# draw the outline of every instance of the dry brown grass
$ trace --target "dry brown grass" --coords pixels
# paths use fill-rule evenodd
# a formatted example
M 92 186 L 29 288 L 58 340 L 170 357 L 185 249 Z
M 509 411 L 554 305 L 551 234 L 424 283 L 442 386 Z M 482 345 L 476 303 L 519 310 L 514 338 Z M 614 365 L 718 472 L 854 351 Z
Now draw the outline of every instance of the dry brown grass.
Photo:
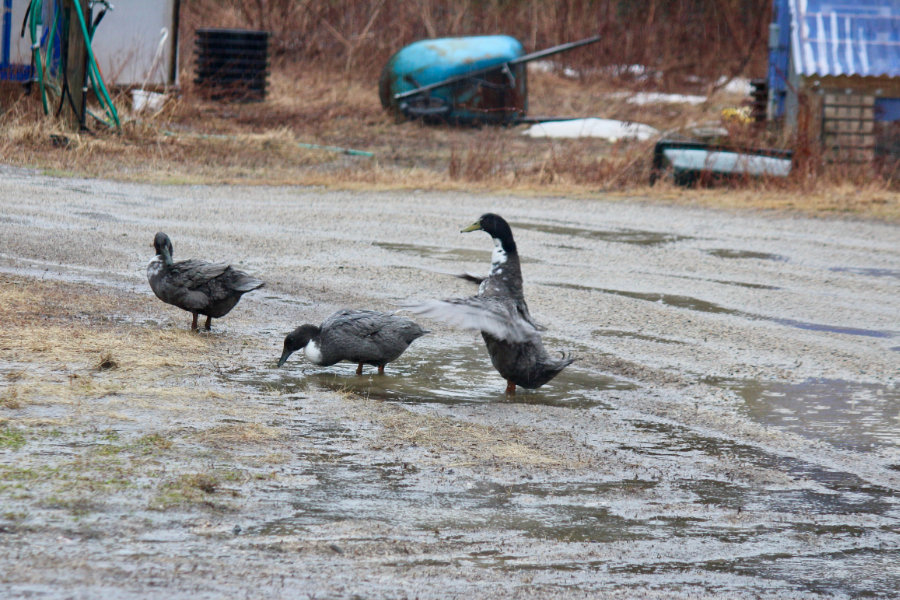
M 379 436 L 379 445 L 402 447 L 414 446 L 425 450 L 428 457 L 426 461 L 444 467 L 474 466 L 479 467 L 521 467 L 551 469 L 571 469 L 584 468 L 587 464 L 569 452 L 573 440 L 561 434 L 555 439 L 507 426 L 501 427 L 438 416 L 412 412 L 402 406 L 374 401 L 349 393 L 344 396 L 352 404 L 359 416 L 378 424 L 383 428 Z M 565 448 L 558 451 L 553 448 Z
M 235 27 L 268 30 L 272 35 L 271 47 L 277 58 L 331 71 L 336 77 L 375 78 L 389 57 L 400 47 L 423 38 L 504 33 L 519 39 L 531 51 L 601 33 L 605 36 L 599 44 L 570 53 L 565 60 L 578 67 L 600 64 L 622 65 L 643 64 L 662 71 L 669 85 L 697 74 L 738 73 L 747 68 L 765 70 L 764 48 L 771 8 L 768 0 L 696 0 L 689 2 L 672 2 L 661 0 L 557 0 L 551 3 L 532 0 L 490 0 L 479 2 L 460 2 L 452 0 L 335 0 L 327 2 L 302 2 L 295 0 L 186 0 L 183 4 L 182 56 L 190 56 L 193 31 L 200 27 Z
M 245 447 L 253 445 L 258 446 L 269 446 L 284 439 L 284 431 L 256 423 L 243 423 L 217 426 L 198 433 L 197 438 L 205 445 L 215 448 L 229 448 L 239 446 Z
M 647 123 L 664 132 L 683 132 L 696 125 L 726 126 L 733 144 L 797 148 L 802 143 L 722 119 L 721 109 L 737 106 L 745 99 L 715 88 L 717 76 L 760 73 L 764 66 L 753 52 L 757 26 L 764 23 L 770 3 L 753 0 L 670 5 L 652 0 L 628 8 L 630 18 L 617 3 L 567 0 L 546 8 L 535 2 L 445 3 L 360 2 L 300 3 L 284 0 L 261 0 L 249 3 L 193 0 L 184 4 L 181 91 L 157 115 L 128 115 L 128 96 L 123 91 L 115 98 L 125 120 L 121 135 L 96 128 L 89 134 L 67 133 L 60 123 L 41 114 L 37 97 L 22 97 L 18 88 L 6 88 L 2 101 L 0 152 L 6 162 L 56 173 L 164 183 L 224 183 L 316 185 L 355 189 L 429 189 L 595 197 L 639 196 L 653 201 L 857 216 L 900 221 L 899 185 L 889 176 L 854 168 L 826 167 L 817 149 L 804 147 L 804 160 L 788 180 L 752 180 L 718 190 L 682 190 L 666 184 L 648 187 L 653 143 L 531 139 L 521 135 L 521 128 L 456 128 L 397 121 L 381 108 L 377 95 L 377 76 L 391 52 L 420 37 L 505 31 L 538 48 L 594 33 L 602 22 L 608 39 L 593 50 L 560 55 L 559 60 L 585 70 L 576 78 L 529 69 L 529 113 L 548 116 L 592 116 Z M 261 103 L 216 103 L 205 100 L 194 90 L 191 60 L 194 29 L 213 26 L 265 27 L 275 32 L 268 99 Z M 629 102 L 625 92 L 654 91 L 712 94 L 704 105 L 666 104 L 643 106 Z M 592 68 L 635 63 L 655 68 L 660 77 L 637 78 L 628 73 Z M 350 156 L 301 144 L 333 146 L 372 152 L 372 157 Z M 711 31 L 701 45 L 688 34 L 693 26 Z M 752 19 L 741 23 L 732 17 L 755 6 Z M 651 48 L 636 44 L 637 34 L 652 42 Z M 716 56 L 718 66 L 702 62 Z
M 108 398 L 102 405 L 90 406 L 89 411 L 98 417 L 127 421 L 131 419 L 120 411 L 123 401 L 130 406 L 150 406 L 163 410 L 180 410 L 186 402 L 209 400 L 209 392 L 184 383 L 186 377 L 207 367 L 206 363 L 197 361 L 197 357 L 215 353 L 208 339 L 185 330 L 169 330 L 136 326 L 114 316 L 140 309 L 147 299 L 112 292 L 84 285 L 2 276 L 0 280 L 0 320 L 4 325 L 0 332 L 0 362 L 9 365 L 27 365 L 27 369 L 15 367 L 5 374 L 5 387 L 0 392 L 0 408 L 13 411 L 35 404 L 67 406 L 77 411 L 87 409 L 86 401 Z M 31 425 L 42 425 L 24 418 Z

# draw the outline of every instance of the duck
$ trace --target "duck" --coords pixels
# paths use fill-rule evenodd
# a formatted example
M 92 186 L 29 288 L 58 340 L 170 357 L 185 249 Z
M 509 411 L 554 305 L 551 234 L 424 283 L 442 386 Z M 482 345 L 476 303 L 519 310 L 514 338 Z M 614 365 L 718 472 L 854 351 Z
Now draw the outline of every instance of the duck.
M 380 375 L 384 375 L 385 365 L 400 357 L 413 341 L 431 332 L 424 329 L 407 317 L 372 310 L 342 309 L 327 317 L 320 326 L 305 324 L 298 327 L 286 336 L 278 367 L 282 366 L 291 354 L 302 348 L 310 362 L 319 366 L 329 366 L 342 361 L 357 363 L 356 375 L 362 375 L 364 364 L 376 366 Z
M 198 330 L 198 315 L 206 315 L 205 330 L 211 330 L 211 319 L 222 317 L 232 310 L 244 294 L 262 287 L 264 282 L 224 263 L 211 263 L 195 259 L 173 262 L 173 247 L 169 236 L 163 232 L 156 232 L 153 243 L 157 255 L 148 263 L 147 276 L 151 289 L 160 300 L 192 313 L 192 330 Z
M 462 229 L 461 233 L 483 230 L 490 235 L 494 244 L 491 259 L 491 269 L 488 276 L 480 277 L 468 274 L 459 277 L 479 284 L 477 296 L 426 301 L 408 304 L 406 308 L 417 314 L 437 319 L 458 327 L 480 331 L 494 367 L 507 382 L 506 395 L 515 395 L 517 386 L 528 389 L 537 389 L 550 381 L 576 359 L 563 351 L 560 358 L 550 356 L 543 345 L 540 332 L 546 330 L 531 315 L 524 297 L 520 260 L 511 227 L 500 215 L 485 212 L 474 224 Z

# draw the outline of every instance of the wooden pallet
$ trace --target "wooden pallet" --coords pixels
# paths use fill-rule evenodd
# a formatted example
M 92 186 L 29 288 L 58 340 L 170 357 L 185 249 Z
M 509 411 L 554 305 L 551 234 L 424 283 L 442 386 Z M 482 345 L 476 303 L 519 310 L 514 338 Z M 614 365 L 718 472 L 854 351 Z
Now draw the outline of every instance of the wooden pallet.
M 875 150 L 874 111 L 875 97 L 870 95 L 826 93 L 823 98 L 822 115 L 822 140 L 826 155 L 828 162 L 854 163 L 870 163 L 874 158 Z

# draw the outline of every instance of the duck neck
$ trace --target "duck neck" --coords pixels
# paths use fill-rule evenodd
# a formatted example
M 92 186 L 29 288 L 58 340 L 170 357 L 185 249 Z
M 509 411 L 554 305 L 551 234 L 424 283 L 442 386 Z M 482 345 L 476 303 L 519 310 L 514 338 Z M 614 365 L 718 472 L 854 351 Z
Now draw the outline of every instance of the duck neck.
M 162 252 L 158 256 L 167 267 L 173 266 L 174 262 L 170 252 L 167 248 L 163 247 Z
M 491 259 L 491 274 L 498 274 L 506 270 L 518 268 L 518 257 L 515 243 L 511 238 L 505 239 L 493 237 L 494 246 Z

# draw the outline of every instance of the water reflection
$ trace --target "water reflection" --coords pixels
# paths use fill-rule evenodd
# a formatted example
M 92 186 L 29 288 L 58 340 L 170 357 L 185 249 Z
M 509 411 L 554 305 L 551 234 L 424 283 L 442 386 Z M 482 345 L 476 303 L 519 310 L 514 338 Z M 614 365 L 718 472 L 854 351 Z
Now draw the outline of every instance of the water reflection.
M 514 222 L 510 224 L 513 229 L 522 229 L 538 231 L 551 234 L 602 240 L 614 243 L 623 243 L 647 246 L 654 246 L 692 239 L 692 237 L 665 232 L 660 232 L 630 229 L 599 230 L 568 226 L 561 226 L 555 225 Z
M 470 346 L 449 347 L 441 349 L 421 348 L 416 352 L 409 351 L 396 362 L 387 364 L 385 376 L 376 375 L 373 367 L 366 367 L 362 376 L 355 376 L 355 366 L 349 363 L 342 363 L 329 367 L 317 367 L 307 362 L 300 356 L 286 364 L 282 379 L 287 386 L 314 386 L 337 391 L 345 391 L 375 399 L 399 402 L 452 404 L 457 403 L 504 402 L 527 403 L 576 408 L 607 407 L 603 400 L 603 393 L 612 390 L 629 390 L 635 388 L 634 384 L 626 381 L 569 368 L 539 390 L 518 390 L 514 397 L 507 397 L 504 392 L 506 383 L 492 367 L 486 350 L 481 343 Z
M 900 391 L 896 387 L 839 380 L 811 379 L 800 383 L 748 381 L 724 381 L 719 384 L 738 393 L 744 401 L 747 413 L 758 422 L 785 428 L 809 438 L 822 439 L 841 448 L 860 451 L 869 451 L 886 446 L 900 448 Z

